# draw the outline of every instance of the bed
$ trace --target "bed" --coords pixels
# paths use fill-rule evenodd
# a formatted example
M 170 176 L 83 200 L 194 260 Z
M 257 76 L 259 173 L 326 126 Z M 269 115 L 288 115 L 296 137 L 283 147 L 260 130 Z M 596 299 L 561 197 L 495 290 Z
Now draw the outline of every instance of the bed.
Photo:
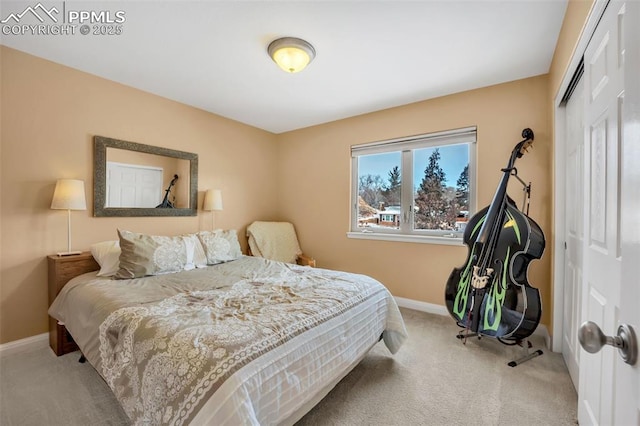
M 382 284 L 368 276 L 277 262 L 249 256 L 240 256 L 232 261 L 178 272 L 118 280 L 77 269 L 80 274 L 64 285 L 49 309 L 50 316 L 68 331 L 86 358 L 104 379 L 134 424 L 185 424 L 248 425 L 293 424 L 323 398 L 381 339 L 392 354 L 399 349 L 406 337 L 404 323 L 394 299 Z

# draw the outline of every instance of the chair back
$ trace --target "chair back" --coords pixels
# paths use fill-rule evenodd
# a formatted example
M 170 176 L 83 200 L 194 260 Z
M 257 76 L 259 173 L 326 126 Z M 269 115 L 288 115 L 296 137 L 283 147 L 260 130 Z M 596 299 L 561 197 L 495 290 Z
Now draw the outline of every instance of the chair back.
M 249 225 L 247 229 L 248 244 L 252 255 L 278 261 L 290 263 L 296 263 L 296 258 L 302 254 L 295 230 L 292 224 L 288 222 L 276 222 L 256 221 Z

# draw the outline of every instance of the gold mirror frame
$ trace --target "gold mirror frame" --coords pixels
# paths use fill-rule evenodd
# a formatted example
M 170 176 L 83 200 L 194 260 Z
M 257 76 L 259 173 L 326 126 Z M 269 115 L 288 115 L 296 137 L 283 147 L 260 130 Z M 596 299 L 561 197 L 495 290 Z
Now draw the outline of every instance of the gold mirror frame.
M 197 216 L 197 192 L 198 158 L 197 154 L 137 143 L 99 136 L 94 136 L 94 217 L 132 217 L 155 216 Z M 107 148 L 113 148 L 164 156 L 179 159 L 188 160 L 190 165 L 189 198 L 188 208 L 137 208 L 105 207 L 106 201 L 106 176 Z

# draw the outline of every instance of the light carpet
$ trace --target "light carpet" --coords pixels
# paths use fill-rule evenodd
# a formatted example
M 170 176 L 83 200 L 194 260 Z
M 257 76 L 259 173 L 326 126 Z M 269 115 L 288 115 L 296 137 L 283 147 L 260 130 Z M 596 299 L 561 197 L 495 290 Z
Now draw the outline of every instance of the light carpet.
M 339 383 L 322 401 L 300 420 L 300 425 L 576 425 L 577 397 L 561 355 L 545 349 L 543 355 L 514 368 L 507 366 L 507 362 L 523 355 L 523 348 L 503 345 L 491 338 L 469 338 L 465 344 L 455 338 L 458 329 L 451 318 L 402 309 L 410 337 L 396 355 L 391 355 L 382 343 L 377 344 L 356 368 Z M 55 425 L 129 425 L 128 419 L 104 382 L 90 365 L 78 363 L 79 352 L 56 358 L 50 348 L 31 350 L 4 356 L 0 359 L 0 424 L 4 426 Z M 534 350 L 542 345 L 542 339 L 534 339 Z

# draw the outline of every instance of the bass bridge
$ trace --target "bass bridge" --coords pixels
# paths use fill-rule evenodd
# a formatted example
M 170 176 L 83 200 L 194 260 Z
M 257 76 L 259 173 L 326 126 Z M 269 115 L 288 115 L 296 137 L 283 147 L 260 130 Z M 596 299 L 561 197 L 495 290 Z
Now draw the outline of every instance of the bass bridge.
M 482 289 L 486 287 L 490 281 L 494 271 L 492 268 L 486 268 L 484 275 L 481 275 L 479 266 L 473 266 L 473 270 L 471 282 L 472 287 L 476 289 Z

